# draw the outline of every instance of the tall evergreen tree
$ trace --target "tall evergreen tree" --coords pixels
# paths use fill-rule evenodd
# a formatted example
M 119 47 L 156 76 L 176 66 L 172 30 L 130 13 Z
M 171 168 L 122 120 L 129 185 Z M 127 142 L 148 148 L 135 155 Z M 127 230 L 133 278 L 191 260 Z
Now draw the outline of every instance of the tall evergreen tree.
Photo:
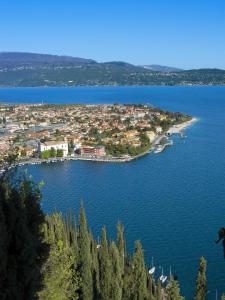
M 149 298 L 150 300 L 154 300 L 155 299 L 156 289 L 155 281 L 153 275 L 147 274 L 147 286 L 149 293 Z
M 181 300 L 185 299 L 180 295 L 180 289 L 179 284 L 177 280 L 175 280 L 173 276 L 170 276 L 169 283 L 166 291 L 168 298 L 168 300 Z
M 93 237 L 90 233 L 91 249 L 92 267 L 93 286 L 93 299 L 99 299 L 100 295 L 100 289 L 99 272 L 99 261 L 98 257 L 99 253 L 99 246 L 93 238 Z
M 124 233 L 124 229 L 122 224 L 120 223 L 118 223 L 117 226 L 117 241 L 119 253 L 120 259 L 121 269 L 123 275 L 124 268 L 125 256 L 125 246 Z
M 143 252 L 142 247 L 140 241 L 136 241 L 135 244 L 135 252 L 132 260 L 133 276 L 133 284 L 132 295 L 132 299 L 137 300 L 143 300 L 148 298 L 149 294 L 147 288 L 147 275 L 145 265 Z
M 199 265 L 199 269 L 196 284 L 196 300 L 205 300 L 207 297 L 207 292 L 206 275 L 206 261 L 204 257 L 201 257 L 200 260 Z
M 102 236 L 101 245 L 99 253 L 100 263 L 99 261 L 100 269 L 100 299 L 103 300 L 107 300 L 111 298 L 111 267 L 108 249 L 108 244 L 106 235 L 106 231 L 105 226 L 102 230 Z
M 88 300 L 92 299 L 93 293 L 92 269 L 90 237 L 87 226 L 86 218 L 84 210 L 82 203 L 81 205 L 79 217 L 79 229 L 78 240 L 79 256 L 78 261 L 80 276 L 81 274 L 82 285 L 80 293 L 80 299 L 87 300 Z
M 114 300 L 121 300 L 122 298 L 123 279 L 122 278 L 123 270 L 122 272 L 121 262 L 120 258 L 119 251 L 115 243 L 116 242 L 112 242 L 110 246 L 109 251 L 111 262 L 111 270 L 112 274 L 111 278 L 111 299 Z
M 156 300 L 163 300 L 163 292 L 161 284 L 161 282 L 159 279 L 156 286 Z
M 124 267 L 123 283 L 123 287 L 122 298 L 124 300 L 128 300 L 132 299 L 133 285 L 133 270 L 130 257 L 127 256 L 125 260 Z
M 0 299 L 4 300 L 6 299 L 5 286 L 6 274 L 7 258 L 7 242 L 8 244 L 6 228 L 5 219 L 2 209 L 2 203 L 0 200 Z
M 50 254 L 48 259 L 43 269 L 44 285 L 43 290 L 39 294 L 39 298 L 45 300 L 71 300 L 78 299 L 79 277 L 74 267 L 77 258 L 74 253 L 73 248 L 70 242 L 68 233 L 66 231 L 67 229 L 61 214 L 56 213 L 50 216 L 47 216 L 47 223 L 44 229 L 46 242 L 50 245 Z
M 44 215 L 40 207 L 40 189 L 26 177 L 19 178 L 16 173 L 11 173 L 1 179 L 0 186 L 0 197 L 2 220 L 1 228 L 4 237 L 4 227 L 8 235 L 4 244 L 4 251 L 0 256 L 4 255 L 5 272 L 4 276 L 0 278 L 1 293 L 2 299 L 25 299 L 32 300 L 37 298 L 37 293 L 41 287 L 41 268 L 48 254 L 48 248 L 44 241 L 41 227 L 44 222 Z M 2 261 L 2 256 L 0 259 Z M 4 279 L 2 284 L 3 277 Z

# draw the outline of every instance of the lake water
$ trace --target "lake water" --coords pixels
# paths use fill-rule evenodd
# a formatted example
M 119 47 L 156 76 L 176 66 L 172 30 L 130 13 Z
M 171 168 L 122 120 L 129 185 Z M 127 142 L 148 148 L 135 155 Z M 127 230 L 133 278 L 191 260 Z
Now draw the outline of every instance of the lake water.
M 216 288 L 219 294 L 225 290 L 225 261 L 223 257 L 222 245 L 215 245 L 218 229 L 225 224 L 225 87 L 84 87 L 80 88 L 30 88 L 0 89 L 0 101 L 11 103 L 31 103 L 43 101 L 49 103 L 148 103 L 168 110 L 185 112 L 199 118 L 198 122 L 186 130 L 187 139 L 180 139 L 174 136 L 174 145 L 158 155 L 150 154 L 131 162 L 122 164 L 85 162 L 77 161 L 35 166 L 30 166 L 29 170 L 36 181 L 44 180 L 46 184 L 43 190 L 43 209 L 47 212 L 58 210 L 65 212 L 71 207 L 77 214 L 81 198 L 83 199 L 90 227 L 95 236 L 99 236 L 102 225 L 106 225 L 109 236 L 114 238 L 116 224 L 119 219 L 125 225 L 125 232 L 128 248 L 132 249 L 134 240 L 138 239 L 142 241 L 146 261 L 150 264 L 153 256 L 156 266 L 162 266 L 167 275 L 171 265 L 173 274 L 177 274 L 183 291 L 187 299 L 193 299 L 199 257 L 204 255 L 208 262 L 207 271 L 208 281 L 209 299 L 215 299 Z

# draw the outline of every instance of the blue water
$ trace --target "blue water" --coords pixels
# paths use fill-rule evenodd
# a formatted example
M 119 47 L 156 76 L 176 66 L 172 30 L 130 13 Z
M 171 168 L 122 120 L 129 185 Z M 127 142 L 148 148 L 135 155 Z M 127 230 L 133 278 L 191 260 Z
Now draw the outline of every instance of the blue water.
M 174 274 L 178 275 L 182 290 L 187 299 L 193 299 L 194 288 L 198 266 L 198 260 L 201 255 L 205 256 L 208 262 L 207 272 L 208 280 L 209 299 L 215 299 L 216 288 L 219 294 L 225 290 L 225 261 L 223 257 L 222 246 L 214 243 L 219 228 L 225 225 L 225 91 L 225 87 L 93 87 L 83 88 L 54 88 L 0 89 L 0 100 L 12 103 L 44 102 L 56 103 L 149 103 L 173 111 L 181 111 L 195 116 L 200 119 L 195 125 L 186 130 L 187 139 L 182 140 L 177 137 L 174 138 L 174 145 L 158 155 L 151 154 L 134 161 L 124 164 L 84 162 L 77 161 L 28 167 L 34 179 L 38 181 L 42 179 L 47 183 L 43 190 L 43 207 L 46 212 L 50 212 L 56 209 L 65 213 L 70 206 L 77 214 L 80 200 L 83 199 L 90 227 L 95 236 L 99 236 L 102 225 L 106 225 L 110 237 L 115 237 L 115 226 L 118 220 L 124 224 L 128 248 L 132 249 L 134 240 L 138 239 L 142 241 L 146 260 L 150 264 L 153 255 L 157 267 L 163 266 L 164 272 L 168 274 L 170 265 Z

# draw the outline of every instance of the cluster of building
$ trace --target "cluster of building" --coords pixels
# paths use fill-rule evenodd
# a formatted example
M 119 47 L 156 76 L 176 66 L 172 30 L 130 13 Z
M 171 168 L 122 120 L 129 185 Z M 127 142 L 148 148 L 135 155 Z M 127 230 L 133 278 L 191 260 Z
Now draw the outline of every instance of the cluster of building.
M 0 107 L 0 159 L 11 153 L 15 153 L 19 156 L 24 157 L 38 156 L 41 152 L 54 148 L 56 150 L 63 150 L 63 156 L 74 155 L 80 155 L 103 156 L 107 155 L 107 145 L 128 145 L 134 147 L 140 147 L 141 143 L 140 135 L 143 131 L 148 137 L 151 143 L 164 130 L 163 126 L 167 123 L 175 123 L 177 115 L 144 105 L 47 105 L 43 104 L 27 105 L 6 105 L 2 104 Z

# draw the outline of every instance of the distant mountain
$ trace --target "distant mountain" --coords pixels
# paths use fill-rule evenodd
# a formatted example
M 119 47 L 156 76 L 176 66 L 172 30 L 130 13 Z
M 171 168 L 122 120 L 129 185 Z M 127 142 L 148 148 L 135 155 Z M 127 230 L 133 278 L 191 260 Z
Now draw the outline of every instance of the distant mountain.
M 116 61 L 100 63 L 94 60 L 68 56 L 63 56 L 43 54 L 12 52 L 2 52 L 0 55 L 0 87 L 13 87 L 54 86 L 70 86 L 93 85 L 225 85 L 225 71 L 217 69 L 208 69 L 190 70 L 186 71 L 170 67 L 154 65 L 137 66 L 124 62 Z
M 68 56 L 63 56 L 44 54 L 27 53 L 19 52 L 1 52 L 0 55 L 0 67 L 4 66 L 11 67 L 27 65 L 49 65 L 53 64 L 60 65 L 66 65 L 71 64 L 75 65 L 84 64 L 92 64 L 96 63 L 94 60 Z
M 182 69 L 173 67 L 165 66 L 154 64 L 150 65 L 143 65 L 142 67 L 149 70 L 161 72 L 167 73 L 174 72 L 180 72 L 185 70 Z

